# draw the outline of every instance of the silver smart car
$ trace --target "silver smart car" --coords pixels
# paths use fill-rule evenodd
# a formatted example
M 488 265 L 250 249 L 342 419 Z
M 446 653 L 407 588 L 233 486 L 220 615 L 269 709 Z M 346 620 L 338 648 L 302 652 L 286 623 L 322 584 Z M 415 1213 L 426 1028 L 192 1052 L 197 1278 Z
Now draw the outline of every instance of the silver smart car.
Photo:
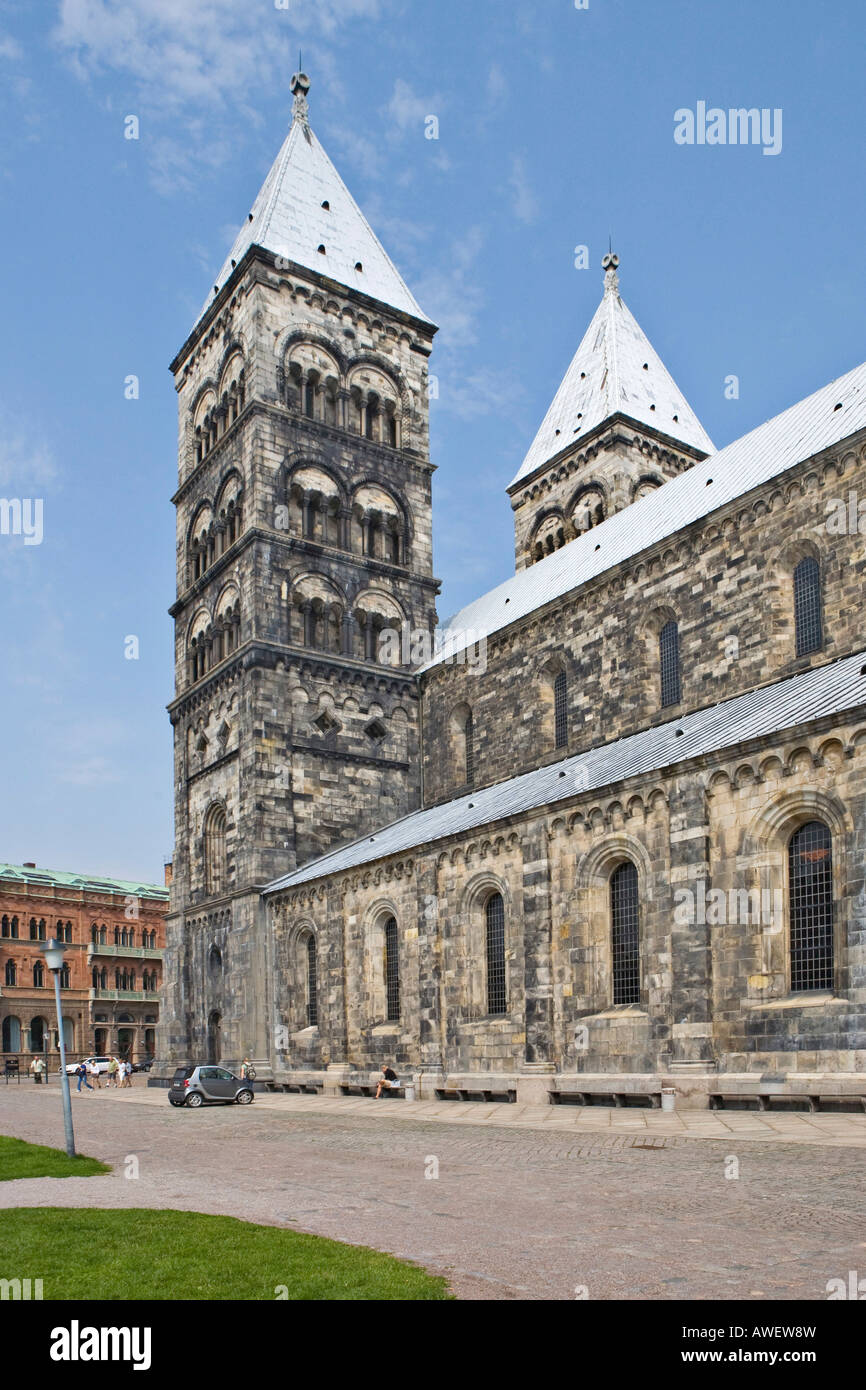
M 174 1107 L 186 1105 L 195 1109 L 205 1103 L 248 1104 L 253 1100 L 252 1082 L 237 1077 L 226 1068 L 211 1064 L 207 1065 L 189 1065 L 177 1068 L 172 1079 L 168 1094 L 169 1101 Z

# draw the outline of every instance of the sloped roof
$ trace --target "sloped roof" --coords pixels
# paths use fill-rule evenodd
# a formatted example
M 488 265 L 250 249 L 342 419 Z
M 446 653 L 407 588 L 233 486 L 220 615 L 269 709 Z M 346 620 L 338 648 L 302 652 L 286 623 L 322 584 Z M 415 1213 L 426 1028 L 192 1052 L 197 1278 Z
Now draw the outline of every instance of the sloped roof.
M 614 265 L 606 271 L 604 295 L 511 487 L 560 453 L 567 446 L 578 442 L 611 416 L 622 413 L 707 455 L 715 451 L 712 443 L 690 406 L 619 294 L 614 257 Z
M 308 122 L 305 98 L 296 95 L 294 118 L 286 138 L 217 277 L 203 314 L 251 245 L 257 245 L 300 266 L 310 269 L 430 324 L 360 210 Z
M 275 881 L 264 890 L 268 894 L 410 850 L 518 814 L 608 786 L 643 773 L 663 769 L 695 757 L 729 748 L 866 704 L 866 651 L 812 670 L 708 708 L 471 793 L 444 804 L 417 811 L 367 837 L 332 852 Z
M 80 891 L 107 892 L 132 896 L 153 898 L 168 901 L 170 891 L 166 887 L 145 883 L 57 871 L 28 868 L 20 865 L 0 864 L 0 886 L 14 887 L 19 883 L 47 887 L 66 887 Z
M 442 646 L 422 670 L 435 666 L 468 645 L 467 632 L 490 635 L 629 559 L 842 440 L 866 428 L 866 364 L 862 364 L 617 513 L 471 603 L 451 618 L 436 640 Z M 824 516 L 816 514 L 816 526 Z

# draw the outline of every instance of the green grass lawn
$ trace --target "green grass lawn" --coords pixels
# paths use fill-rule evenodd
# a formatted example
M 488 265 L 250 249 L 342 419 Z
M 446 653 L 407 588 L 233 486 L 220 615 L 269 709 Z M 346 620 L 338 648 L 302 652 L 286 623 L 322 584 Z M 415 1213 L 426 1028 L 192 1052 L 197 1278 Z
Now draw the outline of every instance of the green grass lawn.
M 106 1300 L 275 1300 L 450 1300 L 446 1281 L 387 1254 L 281 1228 L 251 1224 L 234 1218 L 195 1213 L 138 1209 L 122 1210 L 45 1208 L 5 1210 L 2 1217 L 3 1266 L 43 1280 L 45 1300 L 97 1299 Z
M 16 1179 L 48 1176 L 53 1177 L 88 1176 L 110 1172 L 110 1166 L 90 1157 L 78 1155 L 70 1159 L 64 1151 L 44 1146 L 30 1144 L 16 1138 L 0 1135 L 0 1181 Z

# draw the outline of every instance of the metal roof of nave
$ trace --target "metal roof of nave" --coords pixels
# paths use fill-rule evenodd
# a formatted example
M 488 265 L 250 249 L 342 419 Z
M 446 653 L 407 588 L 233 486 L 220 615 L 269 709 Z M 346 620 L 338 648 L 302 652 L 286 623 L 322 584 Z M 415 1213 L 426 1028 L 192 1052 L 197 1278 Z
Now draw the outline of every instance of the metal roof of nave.
M 660 771 L 689 759 L 730 748 L 866 705 L 865 651 L 652 728 L 412 814 L 276 880 L 263 891 L 269 894 L 476 829 L 507 817 L 566 800 L 648 772 Z
M 793 467 L 866 427 L 866 363 L 858 366 L 612 516 L 464 607 L 449 620 L 441 635 L 441 650 L 420 670 L 430 669 L 476 641 L 479 634 L 489 636 L 677 533 Z M 816 526 L 824 519 L 816 514 Z
M 201 313 L 206 311 L 248 249 L 254 244 L 430 324 L 377 238 L 309 124 L 306 96 L 310 83 L 304 73 L 292 77 L 294 101 L 292 126 L 214 283 L 214 289 Z
M 618 257 L 612 254 L 604 256 L 605 278 L 604 295 L 510 489 L 562 452 L 566 447 L 579 442 L 611 416 L 623 414 L 708 455 L 715 447 L 644 333 L 620 297 L 617 273 Z

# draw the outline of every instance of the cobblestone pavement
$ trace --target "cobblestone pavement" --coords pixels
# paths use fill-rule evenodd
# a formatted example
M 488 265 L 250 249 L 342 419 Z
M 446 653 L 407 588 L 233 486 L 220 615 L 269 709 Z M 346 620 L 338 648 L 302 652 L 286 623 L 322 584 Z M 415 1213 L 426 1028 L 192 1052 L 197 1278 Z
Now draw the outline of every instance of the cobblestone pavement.
M 865 1127 L 860 1116 L 816 1116 L 808 1119 L 851 1122 L 840 1143 L 836 1123 L 810 1143 L 777 1131 L 734 1133 L 737 1122 L 762 1118 L 739 1111 L 726 1138 L 692 1137 L 687 1122 L 665 1132 L 660 1122 L 682 1117 L 609 1111 L 551 1124 L 518 1107 L 452 1106 L 443 1121 L 401 1102 L 323 1101 L 313 1097 L 262 1097 L 250 1108 L 172 1109 L 163 1091 L 141 1090 L 73 1095 L 77 1148 L 116 1165 L 111 1176 L 86 1179 L 31 1179 L 0 1183 L 0 1207 L 48 1205 L 163 1207 L 221 1213 L 313 1232 L 386 1250 L 446 1274 L 461 1299 L 573 1299 L 582 1288 L 590 1299 L 825 1299 L 827 1280 L 866 1270 L 866 1201 L 863 1194 Z M 63 1130 L 58 1088 L 0 1087 L 0 1132 L 60 1147 Z M 124 1177 L 131 1156 L 138 1160 L 138 1179 Z M 496 1110 L 512 1112 L 509 1122 L 494 1123 Z

